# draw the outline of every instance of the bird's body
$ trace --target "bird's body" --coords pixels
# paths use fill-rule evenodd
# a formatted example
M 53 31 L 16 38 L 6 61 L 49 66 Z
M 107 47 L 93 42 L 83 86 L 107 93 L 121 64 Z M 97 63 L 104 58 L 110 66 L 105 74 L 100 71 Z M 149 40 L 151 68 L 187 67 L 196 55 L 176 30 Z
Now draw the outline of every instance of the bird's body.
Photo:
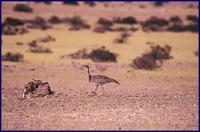
M 120 83 L 114 79 L 111 78 L 104 75 L 91 75 L 90 73 L 89 66 L 88 65 L 84 65 L 84 68 L 85 66 L 88 70 L 88 78 L 90 83 L 94 83 L 96 86 L 96 87 L 95 91 L 92 92 L 95 94 L 97 93 L 95 93 L 99 85 L 100 86 L 103 88 L 102 85 L 113 82 L 114 83 L 118 84 L 119 86 L 120 84 Z M 103 91 L 104 93 L 104 88 Z

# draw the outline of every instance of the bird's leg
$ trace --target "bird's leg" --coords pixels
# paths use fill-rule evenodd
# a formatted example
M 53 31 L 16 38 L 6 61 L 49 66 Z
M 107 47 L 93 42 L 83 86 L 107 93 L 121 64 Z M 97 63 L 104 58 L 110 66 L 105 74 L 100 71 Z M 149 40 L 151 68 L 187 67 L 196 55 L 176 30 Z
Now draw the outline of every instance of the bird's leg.
M 97 89 L 99 85 L 96 85 L 96 87 L 94 91 L 91 92 L 96 95 L 97 95 L 96 92 Z
M 103 89 L 103 94 L 101 95 L 104 95 L 104 88 L 101 84 L 101 88 Z

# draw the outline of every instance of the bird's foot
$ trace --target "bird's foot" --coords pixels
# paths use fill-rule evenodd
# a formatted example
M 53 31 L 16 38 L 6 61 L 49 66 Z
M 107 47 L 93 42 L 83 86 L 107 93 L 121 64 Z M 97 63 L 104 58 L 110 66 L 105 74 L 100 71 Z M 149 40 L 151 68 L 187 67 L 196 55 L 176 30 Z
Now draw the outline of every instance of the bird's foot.
M 96 95 L 98 94 L 94 91 L 90 92 L 95 95 Z

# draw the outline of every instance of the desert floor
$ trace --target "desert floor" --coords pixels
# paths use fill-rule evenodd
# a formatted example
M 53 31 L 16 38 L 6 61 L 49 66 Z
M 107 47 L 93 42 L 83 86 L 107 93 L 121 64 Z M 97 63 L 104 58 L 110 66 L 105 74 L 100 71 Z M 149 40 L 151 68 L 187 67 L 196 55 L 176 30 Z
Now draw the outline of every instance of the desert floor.
M 198 57 L 193 54 L 198 50 L 198 33 L 184 32 L 177 33 L 169 32 L 143 32 L 140 28 L 137 32 L 132 32 L 127 44 L 113 44 L 113 40 L 121 33 L 115 32 L 95 33 L 91 30 L 71 31 L 68 30 L 68 25 L 58 24 L 47 30 L 31 29 L 29 33 L 22 35 L 2 35 L 2 54 L 9 52 L 21 52 L 24 56 L 26 61 L 17 63 L 4 61 L 2 63 L 2 129 L 5 130 L 106 130 L 145 130 L 149 129 L 154 130 L 198 130 Z M 88 21 L 93 27 L 96 20 L 101 17 L 108 18 L 115 16 L 132 16 L 141 21 L 155 15 L 167 19 L 171 16 L 177 15 L 184 19 L 188 14 L 198 15 L 198 8 L 187 8 L 188 4 L 192 4 L 197 5 L 197 3 L 175 3 L 171 2 L 161 7 L 154 7 L 150 2 L 116 3 L 109 3 L 107 8 L 104 3 L 98 3 L 93 8 L 83 4 L 78 6 L 63 5 L 60 3 L 54 3 L 50 5 L 31 3 L 27 3 L 35 10 L 31 14 L 15 12 L 12 9 L 16 2 L 2 2 L 2 16 L 3 20 L 9 16 L 20 18 L 33 18 L 36 16 L 41 16 L 47 19 L 53 15 L 63 17 L 68 16 L 79 15 Z M 160 45 L 169 44 L 172 48 L 172 53 L 173 59 L 165 61 L 161 68 L 154 70 L 139 70 L 130 66 L 132 60 L 149 49 L 147 42 L 153 42 Z M 117 63 L 95 63 L 88 59 L 80 59 L 76 60 L 69 58 L 61 59 L 60 56 L 75 52 L 84 48 L 91 50 L 103 46 L 118 54 Z M 22 91 L 25 84 L 33 78 L 49 82 L 54 94 L 46 97 L 26 99 L 22 99 Z M 92 74 L 100 74 L 107 75 L 119 81 L 121 85 L 110 84 L 104 85 L 106 95 L 102 95 L 102 88 L 97 89 L 98 96 L 92 96 L 91 91 L 95 90 L 95 85 L 88 83 L 87 70 L 80 66 L 86 64 L 90 65 Z M 46 36 L 49 35 L 53 36 L 57 41 L 43 44 L 54 52 L 50 54 L 43 54 L 31 53 L 27 51 L 28 47 L 26 43 Z M 139 5 L 145 5 L 147 8 L 139 8 Z M 16 42 L 22 42 L 24 45 L 16 45 Z

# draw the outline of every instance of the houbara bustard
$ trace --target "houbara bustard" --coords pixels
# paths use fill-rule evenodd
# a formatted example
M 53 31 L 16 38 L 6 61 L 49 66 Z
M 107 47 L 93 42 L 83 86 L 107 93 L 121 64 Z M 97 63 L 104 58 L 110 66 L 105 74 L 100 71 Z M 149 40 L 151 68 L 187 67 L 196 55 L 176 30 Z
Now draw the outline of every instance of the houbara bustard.
M 94 83 L 96 86 L 95 90 L 92 92 L 93 94 L 97 95 L 96 92 L 96 91 L 99 85 L 100 86 L 101 86 L 103 90 L 103 96 L 104 94 L 104 87 L 103 89 L 102 85 L 113 82 L 114 83 L 118 84 L 119 86 L 120 84 L 120 83 L 114 79 L 111 78 L 104 75 L 92 75 L 90 74 L 90 70 L 88 65 L 83 65 L 83 67 L 86 67 L 88 71 L 88 78 L 90 83 Z

